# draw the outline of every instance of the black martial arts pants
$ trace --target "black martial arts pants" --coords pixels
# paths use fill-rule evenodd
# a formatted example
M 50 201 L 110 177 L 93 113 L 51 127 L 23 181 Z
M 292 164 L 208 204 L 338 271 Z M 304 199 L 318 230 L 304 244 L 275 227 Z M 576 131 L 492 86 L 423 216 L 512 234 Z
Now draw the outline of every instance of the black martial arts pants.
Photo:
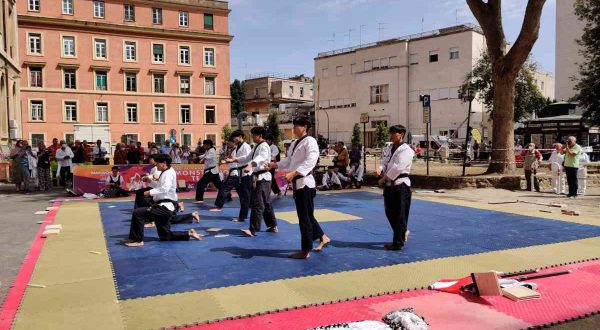
M 151 187 L 147 187 L 137 190 L 136 191 L 136 195 L 134 205 L 134 209 L 136 209 L 142 207 L 149 207 L 152 205 L 152 201 L 151 197 L 145 197 L 144 194 L 147 190 L 148 191 L 152 189 Z
M 279 189 L 276 179 L 275 181 L 275 175 L 276 171 L 275 169 L 271 169 L 270 172 L 272 176 L 271 187 L 271 191 L 276 195 L 281 193 L 280 187 Z
M 177 214 L 172 216 L 170 222 L 172 224 L 176 224 L 193 223 L 194 218 L 191 213 L 187 214 Z
M 578 181 L 577 176 L 578 168 L 565 166 L 564 168 L 566 173 L 566 177 L 568 186 L 568 197 L 576 197 L 578 193 Z
M 240 202 L 240 211 L 238 217 L 239 221 L 245 221 L 248 216 L 248 212 L 250 207 L 250 203 L 252 187 L 252 177 L 247 175 L 242 177 L 229 175 L 226 181 L 224 182 L 219 191 L 215 205 L 219 209 L 223 207 L 228 196 L 230 196 L 232 189 L 236 189 Z
M 298 217 L 301 236 L 301 247 L 302 251 L 307 252 L 311 251 L 315 240 L 320 239 L 324 234 L 324 233 L 314 216 L 314 198 L 316 195 L 316 188 L 309 188 L 305 186 L 304 188 L 295 190 L 293 194 L 295 202 Z
M 189 240 L 189 235 L 186 231 L 176 232 L 172 232 L 170 229 L 170 220 L 174 213 L 164 206 L 155 206 L 150 208 L 144 207 L 133 210 L 130 228 L 129 239 L 134 242 L 143 242 L 144 236 L 144 224 L 147 218 L 151 223 L 151 221 L 155 222 L 158 235 L 161 241 L 185 241 Z
M 203 201 L 204 199 L 204 193 L 207 185 L 211 182 L 212 182 L 217 190 L 221 190 L 221 183 L 222 185 L 220 178 L 218 174 L 213 174 L 211 171 L 204 173 L 202 177 L 197 183 L 195 200 L 198 201 Z
M 267 228 L 272 228 L 277 226 L 276 218 L 272 207 L 270 198 L 271 188 L 271 182 L 264 180 L 257 181 L 253 190 L 252 189 L 251 204 L 251 212 L 249 229 L 253 234 L 260 230 L 262 220 L 263 218 Z
M 403 183 L 397 186 L 386 186 L 384 189 L 384 203 L 386 216 L 393 231 L 393 239 L 392 244 L 397 248 L 402 248 L 405 243 L 405 234 L 407 230 L 407 226 L 411 202 L 411 192 L 410 187 Z

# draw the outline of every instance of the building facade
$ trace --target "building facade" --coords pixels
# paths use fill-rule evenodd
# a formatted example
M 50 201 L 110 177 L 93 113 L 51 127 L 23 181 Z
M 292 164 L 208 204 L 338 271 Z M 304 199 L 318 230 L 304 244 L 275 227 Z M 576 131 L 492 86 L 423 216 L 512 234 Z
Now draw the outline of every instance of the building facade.
M 367 147 L 372 145 L 376 127 L 381 121 L 389 125 L 404 124 L 412 135 L 426 134 L 426 126 L 423 122 L 423 107 L 419 97 L 426 94 L 431 96 L 431 134 L 465 139 L 468 106 L 458 98 L 459 88 L 485 48 L 484 36 L 478 27 L 470 25 L 461 25 L 351 48 L 322 53 L 315 59 L 315 93 L 317 133 L 331 140 L 350 141 L 354 124 L 360 122 L 361 113 L 368 113 L 370 121 L 367 125 Z M 483 106 L 476 99 L 472 105 L 471 126 L 479 131 L 484 139 L 491 136 L 491 123 Z
M 574 89 L 576 83 L 571 77 L 578 77 L 578 63 L 582 63 L 583 59 L 579 53 L 579 47 L 576 41 L 581 38 L 585 24 L 575 15 L 574 8 L 575 0 L 562 0 L 556 2 L 556 41 L 555 74 L 556 78 L 555 85 L 555 96 L 558 101 L 569 101 L 576 93 Z
M 23 78 L 21 84 L 21 105 L 23 121 L 23 136 L 34 143 L 58 138 L 68 140 L 101 138 L 112 143 L 135 141 L 160 143 L 173 138 L 185 145 L 194 145 L 198 139 L 211 138 L 220 144 L 221 127 L 230 122 L 229 69 L 229 44 L 232 39 L 228 30 L 228 3 L 223 1 L 199 0 L 103 0 L 85 1 L 63 0 L 26 0 L 18 2 L 19 48 Z
M 534 81 L 539 90 L 544 97 L 551 100 L 551 101 L 555 100 L 555 78 L 551 73 L 539 70 L 534 73 Z
M 22 138 L 22 130 L 20 104 L 20 77 L 21 71 L 19 67 L 17 25 L 17 19 L 16 0 L 2 0 L 0 11 L 0 33 L 2 36 L 2 41 L 0 45 L 0 61 L 2 68 L 0 71 L 0 145 L 7 145 L 10 139 Z
M 283 104 L 301 104 L 313 101 L 313 80 L 303 75 L 292 77 L 285 77 L 272 74 L 265 74 L 252 77 L 244 81 L 245 96 L 244 105 L 245 111 L 252 115 L 263 114 L 268 115 L 269 111 L 276 110 Z

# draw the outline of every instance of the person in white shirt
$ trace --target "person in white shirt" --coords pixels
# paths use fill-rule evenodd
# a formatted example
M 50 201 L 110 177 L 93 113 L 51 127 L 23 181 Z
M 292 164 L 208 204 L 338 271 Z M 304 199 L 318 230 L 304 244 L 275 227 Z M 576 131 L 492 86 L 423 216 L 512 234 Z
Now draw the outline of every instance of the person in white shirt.
M 332 241 L 325 234 L 314 216 L 314 198 L 316 194 L 316 184 L 312 172 L 316 165 L 319 157 L 319 150 L 318 145 L 315 139 L 307 134 L 311 124 L 310 119 L 305 116 L 298 116 L 293 121 L 293 133 L 297 139 L 290 145 L 288 157 L 279 162 L 269 164 L 268 168 L 276 168 L 289 171 L 285 176 L 286 180 L 291 183 L 294 191 L 294 199 L 298 215 L 301 237 L 301 249 L 289 256 L 295 259 L 305 259 L 309 258 L 311 249 L 316 252 L 320 251 Z M 318 239 L 321 240 L 317 247 L 313 250 L 313 242 Z
M 148 157 L 149 166 L 150 164 L 152 166 L 148 174 L 142 177 L 142 181 L 148 186 L 141 189 L 136 190 L 136 196 L 134 204 L 134 209 L 141 207 L 149 207 L 153 204 L 151 198 L 145 197 L 144 194 L 145 192 L 157 187 L 159 177 L 161 172 L 157 169 L 155 159 L 158 156 L 155 154 L 151 154 Z
M 322 186 L 319 187 L 319 190 L 323 191 L 334 190 L 338 190 L 342 189 L 342 184 L 339 177 L 336 172 L 334 166 L 328 166 L 327 170 L 324 174 L 322 180 Z
M 204 203 L 204 193 L 207 185 L 212 182 L 217 190 L 217 191 L 221 189 L 221 185 L 222 183 L 219 176 L 218 160 L 218 156 L 212 140 L 207 139 L 203 141 L 203 146 L 205 153 L 200 157 L 200 161 L 204 161 L 204 167 L 203 174 L 201 178 L 197 183 L 196 188 L 196 195 L 195 197 L 196 203 Z
M 344 189 L 348 187 L 351 183 L 351 180 L 349 176 L 346 176 L 340 172 L 338 167 L 335 167 L 334 170 L 335 175 L 336 175 L 339 180 L 341 184 L 341 188 Z
M 107 156 L 108 154 L 106 148 L 102 146 L 102 141 L 97 139 L 96 144 L 96 145 L 92 150 L 93 164 L 96 165 L 105 165 L 108 163 L 107 160 Z
M 170 230 L 171 222 L 171 218 L 175 215 L 178 208 L 178 198 L 176 193 L 177 183 L 176 172 L 171 166 L 171 158 L 167 155 L 162 154 L 155 158 L 157 170 L 161 172 L 156 188 L 146 191 L 143 195 L 152 197 L 154 203 L 151 208 L 145 207 L 141 207 L 134 210 L 132 216 L 129 235 L 129 240 L 124 243 L 127 247 L 138 247 L 144 245 L 144 228 L 145 222 L 155 222 L 160 241 L 187 241 L 191 238 L 198 240 L 202 239 L 193 228 L 187 231 L 174 232 Z
M 251 132 L 252 138 L 255 145 L 251 153 L 241 157 L 232 157 L 226 160 L 227 163 L 237 162 L 240 164 L 248 164 L 241 172 L 251 173 L 253 181 L 251 199 L 251 211 L 249 228 L 241 230 L 247 237 L 255 237 L 261 226 L 263 218 L 267 227 L 267 232 L 278 233 L 277 222 L 271 203 L 270 195 L 271 191 L 271 173 L 265 167 L 271 160 L 271 154 L 270 147 L 264 139 L 267 130 L 263 127 L 252 127 Z
M 67 145 L 64 141 L 61 141 L 61 148 L 56 151 L 56 155 L 55 157 L 58 163 L 57 174 L 60 178 L 60 182 L 61 186 L 65 187 L 71 182 L 72 178 L 72 169 L 73 165 L 72 163 L 72 159 L 74 155 L 71 149 Z
M 280 152 L 279 148 L 275 142 L 273 136 L 269 134 L 268 134 L 265 139 L 269 145 L 270 146 L 271 154 L 271 162 L 276 162 L 280 161 Z M 281 197 L 282 193 L 278 185 L 277 180 L 275 180 L 275 174 L 276 170 L 271 168 L 270 172 L 272 177 L 271 184 L 271 190 L 277 197 Z
M 563 165 L 564 161 L 564 155 L 562 149 L 562 144 L 556 142 L 554 145 L 555 150 L 552 152 L 550 157 L 548 161 L 551 172 L 552 184 L 552 188 L 555 193 L 559 194 L 563 193 L 564 187 L 565 187 L 564 182 L 565 182 L 564 177 L 565 177 Z
M 348 174 L 352 184 L 352 188 L 360 189 L 362 185 L 363 181 L 364 168 L 361 164 L 360 162 L 356 163 L 352 163 L 350 166 L 350 169 Z
M 171 157 L 173 165 L 174 164 L 181 164 L 182 162 L 182 153 L 183 155 L 181 148 L 180 148 L 178 143 L 174 143 L 173 142 L 172 147 L 169 151 L 169 156 Z
M 209 211 L 220 211 L 223 207 L 227 199 L 233 188 L 236 189 L 240 202 L 240 209 L 238 217 L 231 220 L 235 222 L 242 222 L 246 220 L 250 208 L 250 204 L 252 189 L 252 173 L 242 171 L 249 164 L 239 162 L 239 158 L 245 158 L 252 153 L 252 148 L 244 140 L 245 136 L 243 130 L 236 130 L 230 135 L 235 147 L 229 156 L 224 162 L 226 163 L 228 158 L 238 158 L 238 161 L 229 163 L 229 173 L 226 181 L 224 182 L 215 202 L 215 207 Z
M 579 166 L 577 174 L 578 184 L 578 194 L 581 195 L 585 195 L 587 188 L 587 180 L 588 176 L 587 171 L 587 164 L 591 163 L 590 162 L 590 159 L 587 153 L 583 152 L 582 152 L 579 159 Z
M 414 155 L 413 149 L 407 144 L 403 142 L 404 137 L 406 133 L 406 128 L 401 125 L 396 125 L 389 128 L 391 145 L 387 147 L 387 150 L 381 160 L 381 166 L 377 169 L 376 174 L 381 177 L 379 181 L 379 185 L 384 187 L 384 198 L 385 212 L 393 231 L 393 239 L 392 243 L 383 245 L 386 250 L 401 250 L 405 244 L 410 232 L 407 228 L 411 199 L 410 181 L 409 176 Z
M 119 172 L 119 166 L 114 166 L 111 168 L 112 172 L 106 179 L 105 182 L 105 188 L 102 193 L 103 193 L 105 197 L 109 198 L 114 197 L 125 197 L 129 195 L 128 192 L 123 189 L 124 181 L 122 177 Z

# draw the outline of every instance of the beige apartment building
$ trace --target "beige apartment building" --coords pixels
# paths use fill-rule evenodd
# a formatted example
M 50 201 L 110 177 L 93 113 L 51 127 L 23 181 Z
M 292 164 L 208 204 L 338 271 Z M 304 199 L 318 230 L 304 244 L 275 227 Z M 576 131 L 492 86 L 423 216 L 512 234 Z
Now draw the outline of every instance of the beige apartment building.
M 292 77 L 286 77 L 275 74 L 263 74 L 250 77 L 244 81 L 245 90 L 244 109 L 250 114 L 268 114 L 272 110 L 277 110 L 283 104 L 301 104 L 313 101 L 313 80 L 303 75 Z
M 579 47 L 576 41 L 581 38 L 585 24 L 575 15 L 574 8 L 575 0 L 560 0 L 556 2 L 556 39 L 555 48 L 556 46 L 555 69 L 556 80 L 555 89 L 555 96 L 558 101 L 567 101 L 575 95 L 574 87 L 576 83 L 571 78 L 578 76 L 578 63 L 582 63 L 583 59 L 579 54 Z
M 551 73 L 540 70 L 536 71 L 538 72 L 534 72 L 534 81 L 541 93 L 545 98 L 549 98 L 552 102 L 555 98 L 555 78 Z
M 9 139 L 22 138 L 22 133 L 20 103 L 20 95 L 19 91 L 21 71 L 19 67 L 17 24 L 16 0 L 2 0 L 0 11 L 0 33 L 2 36 L 2 41 L 0 45 L 0 62 L 2 66 L 0 73 L 0 145 L 8 145 Z
M 465 137 L 468 106 L 457 97 L 459 88 L 485 48 L 484 36 L 478 27 L 471 25 L 461 25 L 331 52 L 320 53 L 315 60 L 315 93 L 317 132 L 332 141 L 350 141 L 354 124 L 359 122 L 362 113 L 368 113 L 370 118 L 367 128 L 367 147 L 372 144 L 375 128 L 380 121 L 389 125 L 404 124 L 412 135 L 426 134 L 426 126 L 423 122 L 423 108 L 418 96 L 426 94 L 431 95 L 431 134 L 450 136 L 460 139 Z M 475 100 L 472 105 L 471 126 L 479 131 L 484 139 L 491 136 L 491 124 L 482 104 Z

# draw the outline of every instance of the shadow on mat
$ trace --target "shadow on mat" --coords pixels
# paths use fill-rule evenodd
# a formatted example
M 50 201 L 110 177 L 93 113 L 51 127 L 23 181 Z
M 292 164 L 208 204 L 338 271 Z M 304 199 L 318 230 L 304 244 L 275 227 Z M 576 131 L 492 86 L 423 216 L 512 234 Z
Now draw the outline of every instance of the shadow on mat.
M 389 243 L 388 241 L 384 242 L 348 242 L 336 240 L 332 240 L 330 244 L 332 246 L 338 248 L 355 248 L 373 250 L 380 250 L 378 251 L 384 250 L 383 245 Z
M 292 253 L 297 251 L 295 250 L 279 250 L 257 249 L 248 249 L 237 247 L 226 247 L 222 248 L 214 248 L 209 250 L 212 252 L 227 252 L 235 256 L 235 258 L 250 259 L 254 257 L 264 257 L 281 258 L 288 259 L 288 256 Z
M 472 303 L 476 303 L 482 305 L 492 306 L 493 305 L 486 300 L 486 299 L 471 293 L 467 293 L 463 292 L 464 293 L 457 294 L 466 300 L 467 301 Z
M 216 232 L 206 232 L 204 233 L 205 237 L 220 235 L 233 235 L 241 237 L 245 237 L 245 235 L 239 230 L 241 229 L 221 229 L 220 231 Z M 198 228 L 194 228 L 197 232 L 204 231 L 212 227 L 200 227 Z
M 118 239 L 116 243 L 122 245 L 123 241 L 129 240 L 128 239 L 129 235 L 112 235 L 108 237 L 115 239 Z M 144 237 L 144 242 L 151 242 L 160 241 L 160 239 L 156 237 Z

